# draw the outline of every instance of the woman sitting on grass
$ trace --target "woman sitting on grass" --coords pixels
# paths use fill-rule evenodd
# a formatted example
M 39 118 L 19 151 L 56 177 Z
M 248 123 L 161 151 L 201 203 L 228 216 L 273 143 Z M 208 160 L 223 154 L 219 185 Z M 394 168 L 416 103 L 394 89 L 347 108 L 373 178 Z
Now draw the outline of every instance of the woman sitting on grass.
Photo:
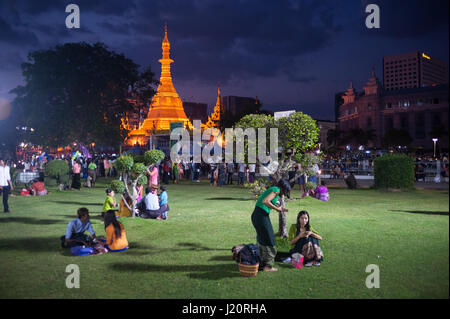
M 120 252 L 128 249 L 128 243 L 125 231 L 122 223 L 118 222 L 114 210 L 108 210 L 105 215 L 104 220 L 105 229 L 106 235 L 106 242 L 105 247 L 108 251 L 113 252 Z
M 292 248 L 289 252 L 290 256 L 295 253 L 299 253 L 303 255 L 304 259 L 303 263 L 308 267 L 314 265 L 318 267 L 323 260 L 323 253 L 319 245 L 318 240 L 322 240 L 322 238 L 310 225 L 309 220 L 309 215 L 307 211 L 300 211 L 297 217 L 297 223 L 292 225 L 290 229 L 289 234 L 290 243 Z

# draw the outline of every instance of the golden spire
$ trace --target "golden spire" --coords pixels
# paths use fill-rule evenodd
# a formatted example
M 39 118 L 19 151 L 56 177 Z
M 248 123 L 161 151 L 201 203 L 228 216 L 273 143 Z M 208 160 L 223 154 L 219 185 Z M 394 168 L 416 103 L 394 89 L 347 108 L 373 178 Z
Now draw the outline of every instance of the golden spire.
M 204 125 L 208 128 L 219 127 L 220 117 L 221 119 L 222 108 L 221 95 L 220 84 L 218 84 L 218 94 L 216 104 L 214 108 L 213 112 L 208 118 L 208 122 Z
M 221 95 L 220 84 L 218 84 L 218 94 L 216 104 L 216 106 L 221 105 Z
M 147 117 L 142 125 L 142 128 L 147 131 L 164 130 L 170 130 L 170 122 L 186 122 L 190 128 L 192 125 L 186 115 L 180 98 L 173 85 L 171 74 L 171 63 L 175 62 L 170 57 L 170 45 L 167 33 L 167 24 L 165 24 L 164 31 L 164 39 L 162 43 L 162 58 L 158 60 L 161 64 L 161 71 L 160 82 L 158 86 L 156 94 L 153 97 Z

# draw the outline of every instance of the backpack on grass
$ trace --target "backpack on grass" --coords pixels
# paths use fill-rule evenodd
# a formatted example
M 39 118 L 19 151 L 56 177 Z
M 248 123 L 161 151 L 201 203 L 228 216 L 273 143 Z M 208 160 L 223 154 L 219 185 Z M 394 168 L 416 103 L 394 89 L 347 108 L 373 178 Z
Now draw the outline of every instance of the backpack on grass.
M 251 265 L 256 265 L 254 264 L 260 263 L 259 251 L 257 246 L 253 244 L 248 244 L 243 247 L 239 252 L 237 256 L 236 261 L 239 263 Z

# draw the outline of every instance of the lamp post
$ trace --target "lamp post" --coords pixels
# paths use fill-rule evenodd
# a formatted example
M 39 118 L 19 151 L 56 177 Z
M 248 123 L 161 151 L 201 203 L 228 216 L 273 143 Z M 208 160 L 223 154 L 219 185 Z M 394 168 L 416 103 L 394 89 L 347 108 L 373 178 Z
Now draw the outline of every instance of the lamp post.
M 433 138 L 432 140 L 434 143 L 434 153 L 433 157 L 436 158 L 436 143 L 438 140 L 438 138 Z

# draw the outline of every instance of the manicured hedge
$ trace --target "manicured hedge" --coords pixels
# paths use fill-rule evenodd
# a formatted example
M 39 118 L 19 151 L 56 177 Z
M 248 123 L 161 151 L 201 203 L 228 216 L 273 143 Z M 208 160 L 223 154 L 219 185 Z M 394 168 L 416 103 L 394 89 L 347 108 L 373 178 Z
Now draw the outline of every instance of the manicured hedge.
M 374 163 L 374 176 L 375 180 L 374 185 L 375 188 L 393 188 L 410 189 L 414 187 L 414 159 L 404 154 L 399 154 L 393 153 L 391 154 L 384 154 L 383 156 L 375 158 Z

